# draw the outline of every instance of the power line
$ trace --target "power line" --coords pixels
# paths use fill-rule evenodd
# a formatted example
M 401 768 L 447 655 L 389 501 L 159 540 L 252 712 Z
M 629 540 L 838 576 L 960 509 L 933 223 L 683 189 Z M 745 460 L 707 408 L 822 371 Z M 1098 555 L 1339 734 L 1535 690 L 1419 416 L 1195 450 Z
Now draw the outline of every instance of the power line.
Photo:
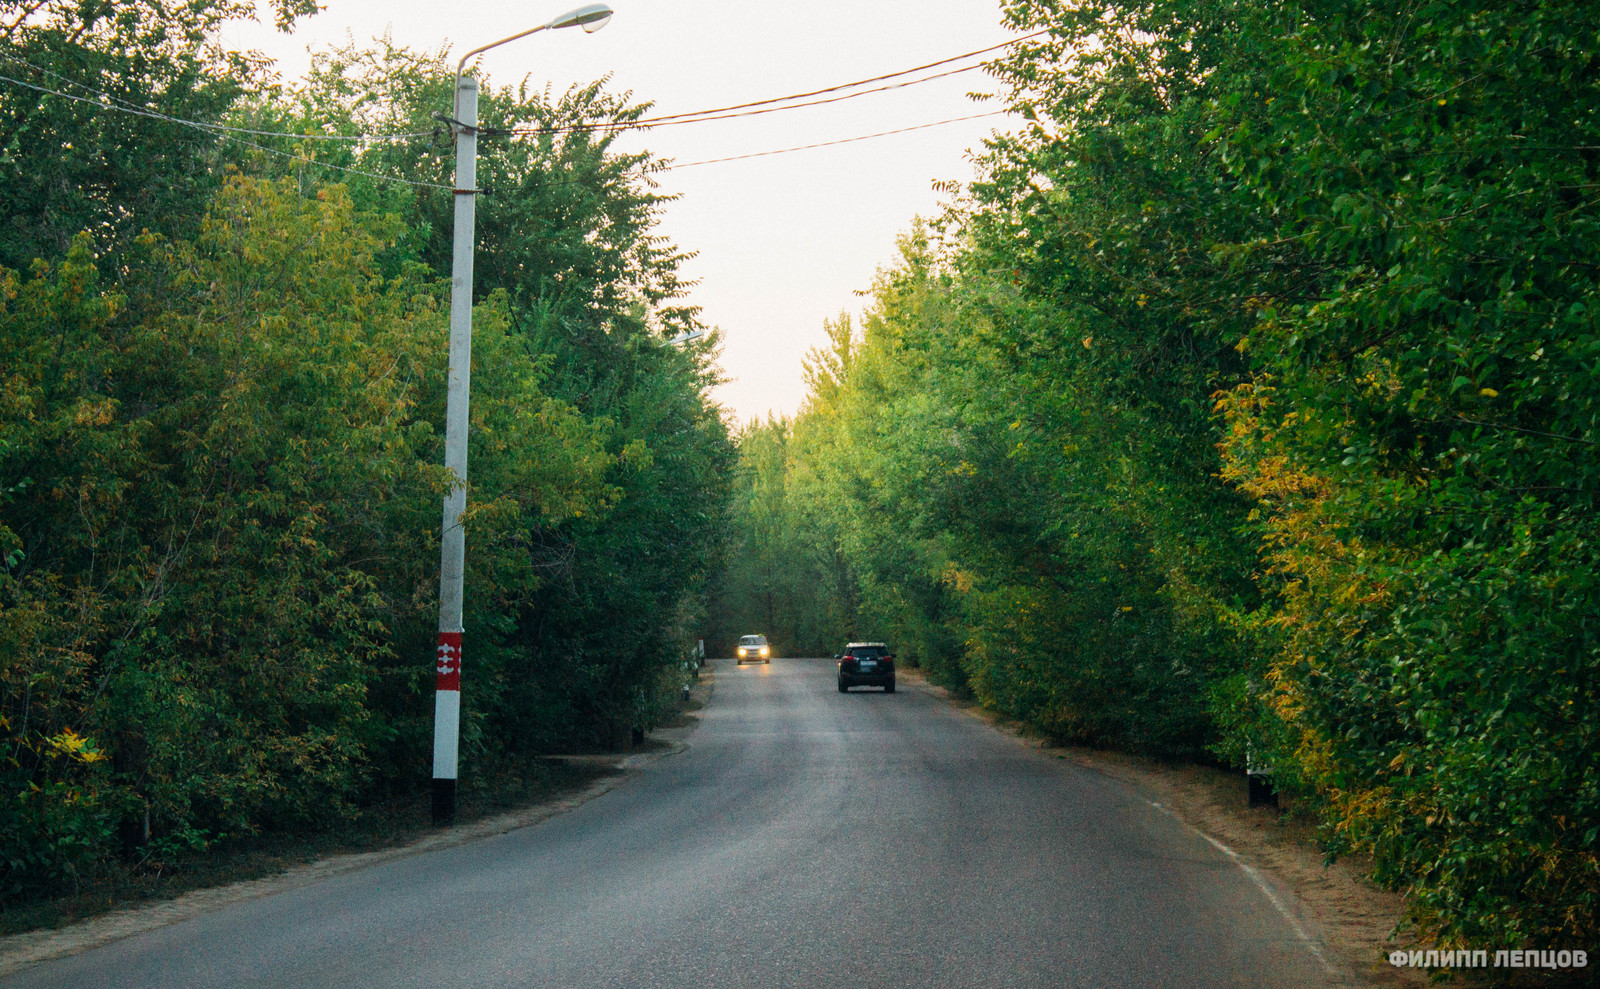
M 161 113 L 93 88 L 9 55 L 0 55 L 0 59 L 22 65 L 61 80 L 67 84 L 100 97 L 93 99 L 62 92 L 8 76 L 0 75 L 2 81 L 66 99 L 120 112 L 194 128 L 209 132 L 239 134 L 252 136 L 293 138 L 303 140 L 346 141 L 352 142 L 413 139 L 435 136 L 433 132 L 343 135 L 309 134 L 257 130 L 191 120 Z
M 232 135 L 221 135 L 224 139 L 270 154 L 276 155 L 320 167 L 334 169 L 343 172 L 416 187 L 451 191 L 455 188 L 450 185 L 414 180 L 321 161 L 306 156 L 271 148 Z
M 31 69 L 43 75 L 52 77 L 59 80 L 68 85 L 102 97 L 108 103 L 119 103 L 125 106 L 137 109 L 144 109 L 137 104 L 105 92 L 95 89 L 68 77 L 37 65 L 24 59 L 8 54 L 0 54 L 0 59 Z
M 573 125 L 565 128 L 511 128 L 499 133 L 521 135 L 645 129 L 682 123 L 722 120 L 819 105 L 928 82 L 983 67 L 979 65 L 967 66 L 914 80 L 804 103 L 793 101 L 847 90 L 912 74 L 993 52 L 1047 33 L 1043 30 L 980 49 L 910 68 L 811 91 L 716 108 L 666 115 L 633 121 Z M 432 138 L 436 132 L 340 135 L 296 133 L 260 130 L 189 120 L 149 109 L 11 55 L 0 53 L 0 59 L 21 65 L 100 98 L 93 100 L 0 74 L 1 81 L 62 98 L 120 112 L 194 128 L 213 133 L 308 140 L 356 142 Z
M 836 85 L 812 91 L 724 107 L 662 116 L 650 119 L 662 122 L 678 118 L 717 114 L 822 95 L 886 80 L 938 67 L 1001 49 L 1046 34 L 1049 30 L 1042 30 L 986 48 L 943 59 L 923 65 L 858 81 Z M 930 78 L 935 78 L 954 73 L 944 73 Z M 969 69 L 981 67 L 972 65 Z
M 949 119 L 853 137 L 781 149 L 669 165 L 665 166 L 672 170 L 703 165 L 749 159 L 856 142 L 935 127 L 958 122 L 1005 115 L 1006 111 L 993 111 Z
M 514 128 L 504 132 L 517 135 L 585 133 L 601 131 L 612 132 L 653 129 L 657 127 L 734 119 L 833 103 L 884 91 L 912 86 L 980 68 L 975 65 L 952 70 L 918 79 L 812 101 L 697 117 L 685 114 L 659 118 L 646 118 L 629 122 L 616 122 L 574 125 L 546 130 L 535 128 Z M 705 111 L 712 114 L 718 111 Z
M 101 97 L 97 100 L 62 92 L 0 74 L 0 80 L 77 102 L 85 103 L 95 107 L 194 128 L 251 149 L 319 167 L 415 187 L 452 191 L 452 185 L 421 181 L 318 160 L 307 156 L 268 147 L 246 139 L 239 135 L 337 140 L 374 140 L 382 138 L 434 137 L 433 131 L 410 134 L 346 136 L 299 134 L 263 131 L 203 123 L 153 111 L 11 56 L 0 55 L 0 59 L 17 63 L 62 80 L 68 84 Z
M 838 92 L 917 73 L 999 50 L 1047 33 L 1042 30 L 992 46 L 907 69 L 816 90 L 728 106 L 631 121 L 575 125 L 563 128 L 512 128 L 498 133 L 523 135 L 646 129 L 669 125 L 731 119 L 824 104 L 928 82 L 981 68 L 974 64 L 917 79 L 803 103 L 791 102 Z M 0 54 L 0 60 L 19 64 L 99 97 L 91 100 L 1 74 L 0 81 L 105 109 L 200 129 L 252 149 L 320 167 L 416 187 L 449 190 L 453 186 L 404 178 L 326 162 L 271 148 L 243 139 L 240 135 L 310 140 L 357 141 L 401 140 L 436 137 L 436 132 L 343 135 L 309 134 L 257 130 L 189 120 L 151 110 L 10 55 Z M 775 150 L 667 165 L 672 169 L 757 158 L 862 141 L 976 119 L 1004 115 L 1005 111 L 992 111 L 852 137 Z
M 981 65 L 966 66 L 922 78 L 814 101 L 783 106 L 774 105 L 847 90 L 923 71 L 985 54 L 1046 34 L 1049 30 L 1042 30 L 988 47 L 912 68 L 816 90 L 723 107 L 640 119 L 635 121 L 576 125 L 560 128 L 511 128 L 509 134 L 560 134 L 601 130 L 614 131 L 651 128 L 676 124 L 728 119 L 825 104 L 919 84 L 981 68 Z
M 61 75 L 8 55 L 0 55 L 5 60 L 21 64 L 101 97 L 103 100 L 93 100 L 53 90 L 0 74 L 0 80 L 102 108 L 195 128 L 259 151 L 317 166 L 386 181 L 433 189 L 452 190 L 452 186 L 414 180 L 321 161 L 302 155 L 266 147 L 235 135 L 333 138 L 328 135 L 299 135 L 211 125 L 159 113 L 69 79 Z M 393 136 L 434 136 L 426 134 Z

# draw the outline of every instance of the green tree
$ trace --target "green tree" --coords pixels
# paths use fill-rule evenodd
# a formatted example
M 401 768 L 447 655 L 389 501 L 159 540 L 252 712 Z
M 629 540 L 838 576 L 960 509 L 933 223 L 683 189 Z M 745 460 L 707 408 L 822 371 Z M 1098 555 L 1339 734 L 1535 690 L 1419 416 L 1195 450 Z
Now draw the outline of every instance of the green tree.
M 157 858 L 263 829 L 317 826 L 426 779 L 443 407 L 452 148 L 432 116 L 450 102 L 444 55 L 349 47 L 323 54 L 304 84 L 266 84 L 258 66 L 217 46 L 216 27 L 245 8 L 203 4 L 180 11 L 128 5 L 19 9 L 0 54 L 32 83 L 69 94 L 102 90 L 153 112 L 289 134 L 421 134 L 359 142 L 259 137 L 252 147 L 175 123 L 45 94 L 19 102 L 8 144 L 18 210 L 0 241 L 0 268 L 0 504 L 0 702 L 3 883 L 28 895 L 57 888 L 108 861 L 117 844 Z M 662 200 L 648 180 L 648 155 L 616 155 L 600 125 L 626 124 L 646 109 L 595 84 L 560 96 L 485 87 L 483 145 L 472 413 L 468 628 L 473 629 L 462 743 L 474 768 L 554 747 L 594 744 L 666 716 L 721 548 L 734 451 L 708 390 L 717 381 L 714 340 L 674 349 L 661 336 L 702 327 L 676 274 L 683 255 L 653 229 Z M 279 7 L 281 26 L 308 10 Z
M 539 602 L 494 612 L 495 644 L 515 670 L 482 695 L 497 737 L 522 746 L 592 744 L 657 719 L 664 680 L 677 675 L 702 615 L 706 581 L 718 564 L 734 453 L 725 426 L 707 394 L 716 380 L 714 335 L 684 348 L 662 347 L 660 339 L 706 328 L 681 298 L 686 288 L 676 272 L 685 255 L 653 231 L 664 198 L 649 183 L 650 157 L 611 151 L 616 131 L 648 109 L 593 83 L 559 95 L 483 82 L 480 97 L 479 187 L 474 293 L 482 300 L 503 293 L 512 325 L 552 393 L 571 404 L 599 433 L 612 462 L 606 508 L 558 526 L 535 526 L 519 546 L 542 579 Z M 255 126 L 331 132 L 423 133 L 439 128 L 435 116 L 450 104 L 454 70 L 444 53 L 419 53 L 385 44 L 368 51 L 350 47 L 323 53 L 305 84 L 270 94 L 240 117 Z M 293 173 L 302 189 L 334 177 L 350 181 L 353 199 L 402 218 L 402 230 L 379 260 L 390 271 L 416 261 L 443 272 L 450 265 L 453 198 L 445 191 L 375 179 L 376 174 L 447 184 L 454 154 L 442 132 L 437 139 L 299 148 L 306 157 L 372 175 L 326 170 L 273 155 L 257 155 L 251 166 L 273 174 Z
M 143 228 L 189 237 L 220 177 L 209 154 L 217 139 L 214 133 L 170 122 L 162 116 L 215 124 L 261 76 L 264 67 L 247 54 L 229 51 L 217 41 L 217 30 L 229 20 L 254 17 L 254 6 L 232 0 L 201 0 L 178 7 L 136 0 L 95 3 L 7 0 L 0 9 L 0 143 L 0 266 L 25 271 L 35 258 L 63 258 L 77 233 L 92 232 L 100 253 L 127 250 Z M 311 0 L 275 0 L 271 7 L 281 30 L 318 9 Z M 143 115 L 112 110 L 106 104 L 140 110 Z
M 27 803 L 46 799 L 60 772 L 94 774 L 109 791 L 98 804 L 78 798 L 83 814 L 101 823 L 134 804 L 148 808 L 156 838 L 170 847 L 345 815 L 370 787 L 369 768 L 393 740 L 414 751 L 421 667 L 395 650 L 425 622 L 426 599 L 417 599 L 436 551 L 436 504 L 445 484 L 433 424 L 442 417 L 443 291 L 420 269 L 394 281 L 373 273 L 374 258 L 393 223 L 356 213 L 338 186 L 307 201 L 290 187 L 237 178 L 226 187 L 194 244 L 147 238 L 139 291 L 157 293 L 167 307 L 135 325 L 117 321 L 123 298 L 97 289 L 86 237 L 58 270 L 40 264 L 4 312 L 6 371 L 24 405 L 7 418 L 7 474 L 35 477 L 7 513 L 22 550 L 7 579 L 5 697 L 14 750 L 9 790 Z M 603 478 L 609 460 L 595 431 L 561 402 L 545 397 L 501 306 L 479 310 L 478 497 L 472 522 L 486 549 L 476 559 L 491 602 L 522 601 L 539 586 L 523 559 L 489 549 L 513 542 L 525 527 L 596 510 L 612 496 Z M 112 770 L 56 756 L 50 742 L 66 730 L 114 753 Z M 49 870 L 14 861 L 10 880 L 23 886 L 56 878 Z M 375 705 L 369 691 L 387 677 L 401 702 Z

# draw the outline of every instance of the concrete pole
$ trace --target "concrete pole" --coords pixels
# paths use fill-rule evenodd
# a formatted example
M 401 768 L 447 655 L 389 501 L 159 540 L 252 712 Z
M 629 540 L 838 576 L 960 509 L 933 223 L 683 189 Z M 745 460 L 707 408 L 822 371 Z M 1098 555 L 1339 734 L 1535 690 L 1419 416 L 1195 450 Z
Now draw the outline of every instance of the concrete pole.
M 466 508 L 473 267 L 476 186 L 475 167 L 478 87 L 472 76 L 458 76 L 456 97 L 457 119 L 457 151 L 448 382 L 444 465 L 454 474 L 454 483 L 444 500 L 443 509 L 432 792 L 432 816 L 435 826 L 452 825 L 456 809 L 463 627 L 462 623 L 465 534 L 460 518 Z

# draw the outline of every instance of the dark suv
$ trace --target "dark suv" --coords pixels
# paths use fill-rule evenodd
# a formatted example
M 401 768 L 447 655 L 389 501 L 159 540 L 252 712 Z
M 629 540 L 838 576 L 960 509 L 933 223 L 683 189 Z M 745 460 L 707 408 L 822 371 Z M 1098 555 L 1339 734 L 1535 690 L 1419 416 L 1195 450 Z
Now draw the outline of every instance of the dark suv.
M 853 642 L 848 644 L 843 653 L 834 657 L 838 662 L 838 691 L 847 692 L 850 687 L 863 685 L 880 686 L 888 693 L 896 692 L 895 678 L 894 659 L 883 642 Z

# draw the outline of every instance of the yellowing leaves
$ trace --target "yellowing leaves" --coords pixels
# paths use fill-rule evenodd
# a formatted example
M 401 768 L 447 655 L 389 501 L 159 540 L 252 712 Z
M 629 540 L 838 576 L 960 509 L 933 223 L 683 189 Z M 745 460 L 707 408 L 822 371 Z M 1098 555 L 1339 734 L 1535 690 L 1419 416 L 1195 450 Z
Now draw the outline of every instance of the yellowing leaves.
M 944 584 L 963 594 L 971 593 L 974 585 L 974 579 L 971 572 L 959 569 L 954 563 L 947 563 L 941 577 Z
M 92 763 L 105 760 L 106 756 L 98 750 L 92 738 L 80 736 L 70 728 L 45 740 L 53 752 L 83 763 Z

